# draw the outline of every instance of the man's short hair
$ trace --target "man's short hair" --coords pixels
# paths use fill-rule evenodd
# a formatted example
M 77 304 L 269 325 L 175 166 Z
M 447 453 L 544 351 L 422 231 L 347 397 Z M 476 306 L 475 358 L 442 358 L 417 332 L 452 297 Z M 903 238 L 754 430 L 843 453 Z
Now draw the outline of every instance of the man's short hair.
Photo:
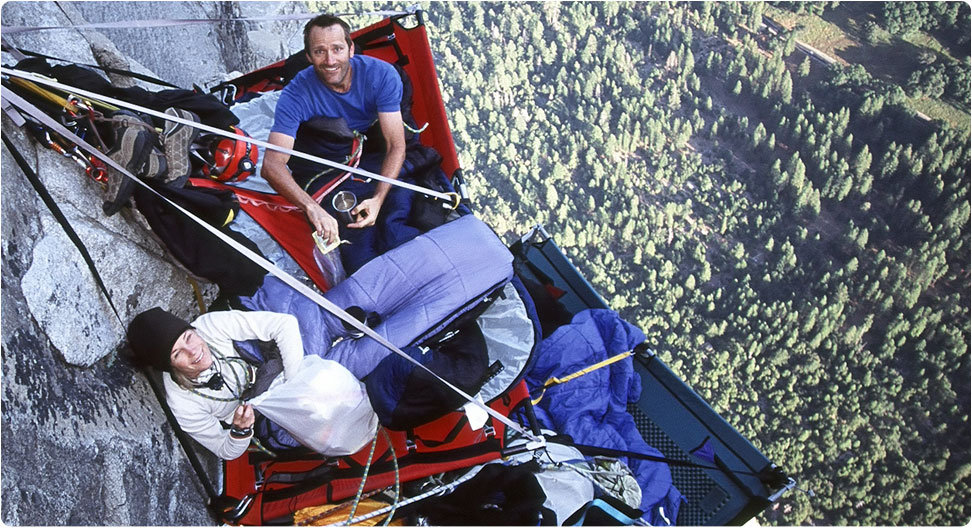
M 309 36 L 313 27 L 326 28 L 335 25 L 339 25 L 343 29 L 345 36 L 345 40 L 349 48 L 352 46 L 351 32 L 349 24 L 340 18 L 330 14 L 321 14 L 307 22 L 303 30 L 304 40 L 304 49 L 305 53 L 310 54 L 309 45 Z

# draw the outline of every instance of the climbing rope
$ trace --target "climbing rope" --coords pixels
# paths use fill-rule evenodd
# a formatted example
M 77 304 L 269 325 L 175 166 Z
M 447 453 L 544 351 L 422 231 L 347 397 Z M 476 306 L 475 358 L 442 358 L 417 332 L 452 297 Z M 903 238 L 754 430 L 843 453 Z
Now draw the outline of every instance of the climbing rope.
M 392 444 L 391 439 L 384 427 L 379 427 L 383 434 L 391 452 L 394 467 L 395 477 L 395 496 L 390 513 L 387 516 L 383 525 L 387 526 L 390 522 L 396 510 L 397 510 L 400 499 L 400 471 L 397 458 L 397 454 Z
M 416 496 L 402 501 L 396 505 L 390 505 L 386 507 L 349 520 L 347 524 L 356 524 L 386 513 L 395 509 L 406 506 L 433 496 L 446 494 L 452 491 L 460 485 L 472 479 L 479 471 L 482 467 L 470 471 L 465 475 L 450 483 L 442 485 Z
M 349 523 L 353 518 L 362 497 L 363 492 L 370 470 L 379 436 L 379 434 L 377 430 L 375 436 L 372 442 L 364 472 L 351 508 L 347 523 Z M 383 429 L 379 424 L 379 430 Z
M 227 357 L 218 352 L 215 348 L 209 346 L 210 351 L 214 358 L 213 364 L 217 374 L 221 378 L 223 383 L 234 397 L 228 398 L 214 396 L 200 392 L 196 387 L 192 386 L 188 387 L 189 391 L 205 399 L 220 402 L 235 402 L 244 403 L 242 396 L 245 391 L 254 384 L 256 375 L 255 370 L 244 359 L 236 357 Z M 222 370 L 220 366 L 220 362 L 225 363 L 229 371 L 233 374 L 236 390 L 230 385 L 229 380 L 222 376 Z M 241 366 L 245 380 L 241 380 L 240 374 L 232 365 L 237 364 Z

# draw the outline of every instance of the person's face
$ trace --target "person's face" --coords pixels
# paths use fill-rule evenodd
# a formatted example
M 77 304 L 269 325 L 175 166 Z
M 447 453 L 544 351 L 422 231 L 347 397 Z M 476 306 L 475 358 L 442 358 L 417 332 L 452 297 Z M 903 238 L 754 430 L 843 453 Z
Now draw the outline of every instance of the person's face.
M 327 27 L 312 27 L 309 34 L 307 58 L 313 66 L 316 74 L 323 83 L 335 91 L 342 93 L 346 92 L 350 89 L 351 81 L 351 69 L 349 59 L 354 55 L 353 42 L 350 48 L 345 40 L 344 31 L 340 25 L 335 24 Z
M 196 378 L 202 372 L 209 368 L 212 364 L 212 356 L 208 346 L 193 329 L 187 329 L 178 339 L 171 350 L 170 361 L 173 368 L 190 379 Z

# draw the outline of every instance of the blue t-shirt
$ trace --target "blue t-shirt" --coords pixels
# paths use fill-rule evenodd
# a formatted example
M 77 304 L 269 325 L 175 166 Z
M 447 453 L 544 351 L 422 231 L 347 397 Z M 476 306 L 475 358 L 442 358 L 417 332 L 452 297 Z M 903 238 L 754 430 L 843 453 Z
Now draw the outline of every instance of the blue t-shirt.
M 337 93 L 319 80 L 312 66 L 300 71 L 283 89 L 276 106 L 274 123 L 270 132 L 279 132 L 294 138 L 301 123 L 317 117 L 344 118 L 351 129 L 362 132 L 368 129 L 378 117 L 378 112 L 392 112 L 399 111 L 403 91 L 401 78 L 391 64 L 368 56 L 355 55 L 350 59 L 352 80 L 348 93 Z

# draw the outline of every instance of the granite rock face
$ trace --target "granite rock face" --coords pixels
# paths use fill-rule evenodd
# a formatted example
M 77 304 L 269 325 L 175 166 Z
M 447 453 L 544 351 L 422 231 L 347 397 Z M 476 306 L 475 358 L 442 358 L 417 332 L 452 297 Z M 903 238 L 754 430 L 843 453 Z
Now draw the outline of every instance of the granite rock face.
M 144 375 L 118 358 L 125 344 L 124 325 L 138 312 L 159 305 L 190 320 L 200 312 L 187 273 L 172 261 L 131 210 L 107 218 L 102 212 L 103 190 L 71 161 L 37 145 L 5 115 L 1 128 L 39 176 L 90 253 L 123 322 L 115 316 L 79 252 L 37 194 L 6 148 L 2 150 L 0 261 L 2 343 L 1 486 L 0 520 L 9 525 L 197 525 L 214 523 L 206 509 L 204 490 L 174 435 Z M 228 23 L 148 29 L 58 30 L 3 36 L 14 46 L 86 64 L 98 64 L 145 73 L 187 88 L 222 80 L 231 71 L 247 71 L 279 59 L 300 48 L 299 23 Z M 252 2 L 8 2 L 2 5 L 2 27 L 81 24 L 95 22 L 159 19 L 201 19 L 272 15 L 304 8 L 298 3 Z M 207 456 L 203 461 L 218 489 L 219 461 Z M 205 303 L 215 298 L 216 286 L 200 281 Z M 12 66 L 17 59 L 4 52 L 3 65 Z M 118 85 L 131 85 L 131 79 L 111 77 Z M 139 85 L 156 91 L 159 87 L 138 81 Z M 251 35 L 261 41 L 251 45 Z

